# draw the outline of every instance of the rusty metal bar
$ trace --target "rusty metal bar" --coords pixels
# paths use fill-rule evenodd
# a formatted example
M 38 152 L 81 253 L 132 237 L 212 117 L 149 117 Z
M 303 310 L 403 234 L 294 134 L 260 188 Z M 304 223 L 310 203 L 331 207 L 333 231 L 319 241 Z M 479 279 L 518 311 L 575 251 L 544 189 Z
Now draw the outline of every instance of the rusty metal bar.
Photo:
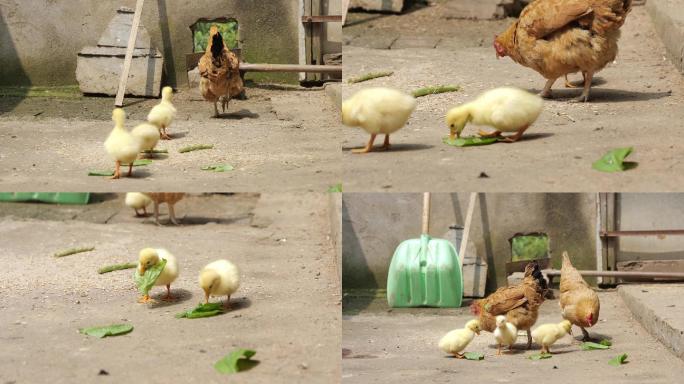
M 338 22 L 342 22 L 343 20 L 343 16 L 339 15 L 324 15 L 320 16 L 302 16 L 302 22 L 305 23 L 317 23 Z
M 646 272 L 624 271 L 606 271 L 584 270 L 577 270 L 583 276 L 601 276 L 606 277 L 629 278 L 653 278 L 684 279 L 684 272 Z M 550 277 L 561 276 L 561 270 L 542 270 L 543 273 Z
M 684 229 L 674 229 L 670 230 L 634 230 L 612 231 L 601 231 L 600 233 L 601 237 L 610 237 L 633 236 L 646 236 L 669 235 L 684 235 Z
M 334 65 L 310 65 L 288 64 L 261 64 L 241 63 L 240 70 L 244 72 L 300 72 L 325 73 L 342 74 L 342 66 Z

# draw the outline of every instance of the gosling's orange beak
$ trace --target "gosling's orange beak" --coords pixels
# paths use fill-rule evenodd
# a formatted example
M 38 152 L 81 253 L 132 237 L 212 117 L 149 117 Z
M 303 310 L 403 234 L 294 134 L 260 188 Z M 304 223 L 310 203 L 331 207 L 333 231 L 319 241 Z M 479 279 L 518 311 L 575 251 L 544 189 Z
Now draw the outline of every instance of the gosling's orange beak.
M 139 275 L 143 276 L 146 271 L 146 269 L 144 265 L 141 265 L 138 270 Z
M 205 304 L 208 304 L 209 303 L 209 299 L 210 295 L 208 291 L 205 291 Z

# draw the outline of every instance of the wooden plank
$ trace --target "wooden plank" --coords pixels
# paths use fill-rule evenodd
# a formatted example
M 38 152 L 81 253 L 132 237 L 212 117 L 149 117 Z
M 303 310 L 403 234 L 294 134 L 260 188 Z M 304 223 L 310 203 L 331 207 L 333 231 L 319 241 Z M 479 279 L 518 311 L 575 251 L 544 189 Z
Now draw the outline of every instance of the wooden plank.
M 317 23 L 342 22 L 343 18 L 341 15 L 321 15 L 319 16 L 303 16 L 302 18 L 302 22 L 305 23 Z
M 459 254 L 459 263 L 461 271 L 463 271 L 463 261 L 465 257 L 472 221 L 473 218 L 475 205 L 477 201 L 477 193 L 473 192 L 470 195 L 464 227 Z
M 615 278 L 642 278 L 665 279 L 684 279 L 684 272 L 664 272 L 620 271 L 606 271 L 584 270 L 577 270 L 583 276 L 601 276 Z M 561 276 L 561 270 L 542 270 L 543 273 L 550 277 Z
M 351 0 L 342 0 L 342 9 L 343 13 L 342 22 L 343 25 L 346 24 L 346 20 L 348 13 L 349 8 Z
M 133 52 L 134 51 L 143 8 L 144 0 L 137 0 L 134 17 L 127 47 L 126 55 L 124 60 L 124 64 L 122 70 L 121 77 L 115 102 L 115 107 L 122 107 L 132 60 Z
M 334 65 L 307 65 L 285 64 L 262 64 L 242 63 L 240 69 L 241 71 L 248 72 L 292 72 L 315 73 L 319 73 L 342 74 L 342 66 Z
M 611 237 L 634 236 L 650 236 L 673 235 L 684 235 L 684 229 L 669 229 L 665 230 L 630 230 L 608 231 L 601 231 L 601 237 Z

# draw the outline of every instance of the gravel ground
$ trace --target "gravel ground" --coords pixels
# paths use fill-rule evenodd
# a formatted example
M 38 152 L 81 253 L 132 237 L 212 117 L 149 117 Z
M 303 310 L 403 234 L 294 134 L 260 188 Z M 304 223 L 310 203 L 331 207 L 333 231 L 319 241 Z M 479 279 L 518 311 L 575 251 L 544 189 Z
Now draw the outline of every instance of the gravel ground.
M 247 383 L 308 382 L 328 383 L 339 379 L 340 317 L 339 285 L 328 235 L 327 196 L 310 194 L 300 196 L 284 195 L 191 196 L 177 205 L 183 226 L 155 226 L 150 219 L 134 219 L 132 211 L 124 208 L 105 225 L 102 215 L 84 212 L 74 221 L 64 209 L 48 207 L 50 219 L 37 219 L 35 210 L 0 207 L 0 246 L 3 267 L 0 272 L 0 322 L 4 325 L 0 331 L 0 383 L 49 382 L 135 382 L 157 383 L 180 382 L 243 382 Z M 178 257 L 181 273 L 171 290 L 179 299 L 172 303 L 138 304 L 130 270 L 98 275 L 95 270 L 104 265 L 137 260 L 138 250 L 146 246 L 165 247 Z M 175 319 L 174 314 L 192 307 L 204 297 L 197 283 L 197 273 L 204 264 L 219 258 L 228 258 L 241 268 L 242 284 L 232 300 L 233 310 L 221 316 L 197 320 Z M 235 348 L 254 348 L 261 365 L 229 379 L 214 372 L 212 364 Z M 132 333 L 123 336 L 99 339 L 78 334 L 78 328 L 126 322 L 136 327 Z M 50 256 L 57 251 L 83 245 L 95 245 L 95 251 L 56 259 Z M 121 197 L 98 203 L 107 213 L 122 205 Z M 225 217 L 215 210 L 223 206 L 232 207 Z M 165 290 L 155 287 L 151 296 L 159 298 Z M 108 373 L 107 377 L 97 377 L 101 369 Z
M 679 383 L 684 364 L 637 323 L 615 291 L 600 293 L 601 314 L 599 323 L 590 330 L 591 337 L 612 339 L 613 346 L 608 350 L 582 351 L 568 335 L 552 346 L 553 358 L 532 362 L 527 356 L 539 352 L 539 347 L 533 344 L 533 350 L 524 350 L 526 339 L 523 335 L 519 336 L 514 353 L 496 356 L 496 345 L 492 334 L 484 332 L 473 340 L 466 350 L 486 354 L 483 361 L 460 360 L 448 357 L 437 347 L 438 340 L 450 330 L 461 327 L 472 317 L 467 307 L 453 310 L 421 309 L 388 310 L 383 302 L 357 308 L 353 302 L 345 305 L 343 319 L 343 383 L 413 383 L 421 381 L 435 383 L 466 382 L 526 383 L 544 381 L 559 383 L 599 382 L 622 383 Z M 542 306 L 538 324 L 561 321 L 557 300 L 547 300 Z M 607 361 L 621 353 L 628 353 L 628 363 L 619 367 L 610 366 Z M 577 327 L 572 330 L 578 338 L 581 333 Z
M 407 126 L 393 136 L 394 150 L 363 155 L 352 154 L 349 149 L 365 145 L 369 136 L 359 129 L 346 129 L 342 135 L 345 191 L 422 191 L 428 186 L 431 191 L 607 191 L 682 191 L 684 168 L 677 143 L 684 139 L 684 133 L 677 128 L 684 116 L 684 78 L 664 56 L 665 50 L 655 33 L 652 23 L 642 6 L 636 6 L 623 27 L 618 60 L 598 73 L 589 103 L 571 104 L 568 99 L 579 94 L 581 90 L 565 89 L 560 80 L 553 91 L 557 98 L 546 102 L 542 115 L 518 143 L 466 148 L 449 147 L 441 142 L 449 133 L 443 119 L 448 109 L 472 99 L 485 90 L 509 84 L 539 93 L 545 79 L 532 70 L 516 64 L 509 58 L 496 60 L 491 38 L 513 20 L 487 22 L 450 19 L 441 12 L 443 5 L 441 1 L 433 6 L 419 9 L 406 15 L 381 17 L 373 14 L 353 14 L 356 22 L 345 28 L 345 79 L 370 72 L 393 71 L 395 75 L 355 84 L 343 84 L 343 99 L 366 87 L 387 86 L 408 92 L 428 85 L 455 84 L 462 88 L 459 92 L 429 96 L 418 99 L 418 106 Z M 640 163 L 636 169 L 616 174 L 605 174 L 592 169 L 591 164 L 613 148 L 633 146 L 635 151 L 628 159 Z M 414 45 L 413 49 L 395 49 L 394 44 L 403 40 Z M 464 134 L 473 135 L 477 127 L 467 126 Z M 409 38 L 407 31 L 415 31 L 422 39 Z M 393 49 L 373 49 L 388 42 Z
M 26 98 L 0 97 L 0 139 L 4 143 L 0 158 L 0 180 L 5 190 L 73 191 L 122 192 L 133 190 L 216 192 L 229 191 L 238 192 L 291 190 L 325 192 L 329 186 L 338 183 L 339 143 L 332 128 L 338 126 L 338 108 L 331 103 L 323 90 L 284 86 L 259 86 L 247 89 L 249 100 L 231 100 L 228 112 L 220 119 L 213 119 L 213 106 L 202 99 L 197 89 L 184 89 L 175 95 L 174 103 L 179 111 L 177 118 L 169 131 L 174 140 L 160 142 L 157 148 L 169 150 L 169 155 L 160 155 L 151 165 L 135 168 L 133 177 L 117 180 L 101 177 L 89 177 L 88 172 L 94 170 L 113 170 L 114 164 L 103 148 L 103 143 L 113 126 L 111 120 L 112 98 Z M 131 129 L 145 119 L 148 112 L 159 100 L 130 100 L 126 110 L 128 115 L 127 128 Z M 202 171 L 201 167 L 227 163 L 235 167 L 234 171 L 223 173 Z M 212 144 L 215 149 L 179 154 L 179 149 L 194 144 Z M 281 176 L 287 177 L 288 183 L 281 183 Z

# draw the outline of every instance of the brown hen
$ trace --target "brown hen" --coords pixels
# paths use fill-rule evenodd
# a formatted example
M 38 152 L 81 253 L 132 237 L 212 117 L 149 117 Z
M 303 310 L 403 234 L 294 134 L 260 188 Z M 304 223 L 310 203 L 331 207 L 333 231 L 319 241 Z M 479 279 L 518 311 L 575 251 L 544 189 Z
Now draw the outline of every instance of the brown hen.
M 569 321 L 573 324 L 581 328 L 583 335 L 585 341 L 589 339 L 589 335 L 585 328 L 595 325 L 599 318 L 600 302 L 597 293 L 587 284 L 579 273 L 571 263 L 567 252 L 564 251 L 561 271 L 560 290 L 560 299 L 559 304 L 561 308 L 563 318 Z
M 206 53 L 201 58 L 198 66 L 201 78 L 200 81 L 200 87 L 201 93 L 205 100 L 209 101 L 214 103 L 215 117 L 219 116 L 217 105 L 218 101 L 221 101 L 223 113 L 225 112 L 231 98 L 235 97 L 241 94 L 244 88 L 244 84 L 240 75 L 240 64 L 237 56 L 226 47 L 221 34 L 216 26 L 212 26 L 210 30 L 209 39 Z
M 627 15 L 631 9 L 631 0 L 537 0 L 532 2 L 523 9 L 518 20 L 504 32 L 495 38 L 494 46 L 498 57 L 510 56 L 515 62 L 535 70 L 548 80 L 542 92 L 542 97 L 551 97 L 551 88 L 558 77 L 581 71 L 584 77 L 584 91 L 575 101 L 587 101 L 593 75 L 615 59 L 618 49 L 617 42 L 620 35 L 619 29 L 623 24 Z
M 177 220 L 176 221 L 174 207 L 176 203 L 184 198 L 185 193 L 149 193 L 144 193 L 154 202 L 154 207 L 155 221 L 157 225 L 160 225 L 158 218 L 159 216 L 159 205 L 163 203 L 167 203 L 169 210 L 169 217 L 171 222 L 176 225 L 180 225 Z
M 526 267 L 522 283 L 514 286 L 502 287 L 484 299 L 473 302 L 470 307 L 473 314 L 477 316 L 480 322 L 481 329 L 492 333 L 496 327 L 496 316 L 505 315 L 507 321 L 515 325 L 518 330 L 527 330 L 527 349 L 531 347 L 532 340 L 530 330 L 537 320 L 539 306 L 544 302 L 544 295 L 547 288 L 547 283 L 541 272 L 537 263 L 529 263 Z

